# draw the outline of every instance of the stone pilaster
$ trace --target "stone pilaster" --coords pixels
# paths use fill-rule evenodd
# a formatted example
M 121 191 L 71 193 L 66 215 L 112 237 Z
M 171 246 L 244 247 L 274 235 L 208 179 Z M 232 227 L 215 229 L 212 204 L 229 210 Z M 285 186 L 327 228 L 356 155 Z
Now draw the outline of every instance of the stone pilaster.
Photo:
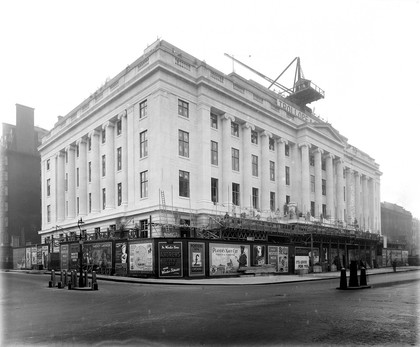
M 336 209 L 334 203 L 334 169 L 333 165 L 334 155 L 330 153 L 328 154 L 327 154 L 325 158 L 326 162 L 326 204 L 327 214 L 330 218 L 334 220 L 336 217 Z
M 99 144 L 100 138 L 98 130 L 94 130 L 89 133 L 89 137 L 91 142 L 91 152 L 90 156 L 91 166 L 91 180 L 90 184 L 91 200 L 91 213 L 98 213 L 100 210 L 100 203 L 101 199 L 100 184 L 101 177 L 100 172 L 100 155 Z
M 269 152 L 269 138 L 273 137 L 269 131 L 264 131 L 260 134 L 261 144 L 261 203 L 261 209 L 264 213 L 270 211 L 270 175 L 268 154 Z
M 337 183 L 336 192 L 337 206 L 336 219 L 341 220 L 339 221 L 344 221 L 344 210 L 345 206 L 344 201 L 344 187 L 343 170 L 343 166 L 344 162 L 343 160 L 339 158 L 336 162 L 336 167 Z
M 219 183 L 220 201 L 218 201 L 227 207 L 228 211 L 231 210 L 232 202 L 232 164 L 231 127 L 231 123 L 235 121 L 235 118 L 231 115 L 226 114 L 221 117 L 222 143 L 222 152 L 221 150 L 222 158 L 222 179 Z
M 74 145 L 71 145 L 66 148 L 68 158 L 67 169 L 68 179 L 67 200 L 68 204 L 67 219 L 71 219 L 75 218 L 76 214 L 76 195 L 75 197 L 76 189 L 76 182 L 75 153 L 75 149 Z
M 79 148 L 79 157 L 77 161 L 78 166 L 79 170 L 79 185 L 77 188 L 77 196 L 79 199 L 79 216 L 86 216 L 88 211 L 87 206 L 87 196 L 88 198 L 87 187 L 88 182 L 87 173 L 87 143 L 85 138 L 80 138 L 76 143 Z
M 317 148 L 312 152 L 314 153 L 315 179 L 315 217 L 319 218 L 319 217 L 322 212 L 322 158 L 323 150 L 319 148 Z
M 106 190 L 106 209 L 111 209 L 115 208 L 115 192 L 116 188 L 115 181 L 115 152 L 116 150 L 114 144 L 114 123 L 109 121 L 102 125 L 106 132 L 106 151 L 105 149 L 106 157 L 106 174 L 105 178 L 106 180 L 105 184 Z
M 252 167 L 251 144 L 251 130 L 255 130 L 255 127 L 249 123 L 245 123 L 242 128 L 243 153 L 242 154 L 242 169 L 243 185 L 242 189 L 243 193 L 241 197 L 241 205 L 245 208 L 252 208 L 251 200 L 252 194 L 252 185 L 251 181 L 252 173 Z
M 299 148 L 301 149 L 301 154 L 302 162 L 301 160 L 302 176 L 301 186 L 302 192 L 302 205 L 299 210 L 305 214 L 310 211 L 311 204 L 310 203 L 310 181 L 309 164 L 310 166 L 309 159 L 309 150 L 311 146 L 309 143 L 304 142 L 299 144 Z

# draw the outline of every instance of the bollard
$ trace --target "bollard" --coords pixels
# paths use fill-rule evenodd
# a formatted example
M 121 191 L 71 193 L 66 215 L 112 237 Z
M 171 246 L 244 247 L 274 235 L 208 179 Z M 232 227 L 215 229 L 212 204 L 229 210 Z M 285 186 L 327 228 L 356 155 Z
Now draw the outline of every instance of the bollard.
M 62 269 L 60 272 L 60 282 L 64 283 L 63 277 L 64 273 L 64 272 Z
M 51 270 L 51 277 L 52 287 L 55 287 L 56 285 L 56 283 L 55 270 Z
M 96 283 L 97 282 L 96 275 L 96 271 L 92 271 L 92 283 Z
M 96 281 L 94 284 L 93 282 L 92 290 L 98 290 L 98 284 Z
M 360 280 L 360 286 L 367 286 L 367 283 L 366 270 L 363 266 L 361 269 Z
M 350 272 L 349 287 L 359 287 L 357 272 L 357 262 L 355 261 L 351 261 L 350 268 Z
M 340 283 L 340 287 L 336 289 L 343 289 L 343 290 L 347 289 L 347 284 L 346 273 L 346 269 L 344 268 L 341 269 Z
M 68 271 L 64 270 L 64 286 L 67 286 L 68 284 L 67 272 Z
M 71 290 L 72 288 L 72 284 L 71 280 L 68 284 L 68 290 Z
M 49 284 L 49 288 L 52 288 L 53 287 L 52 284 L 53 283 L 50 279 Z
M 84 272 L 84 278 L 83 285 L 86 286 L 87 286 L 88 280 L 88 274 L 86 270 Z
M 59 289 L 63 288 L 63 282 L 61 281 L 58 282 L 58 287 Z

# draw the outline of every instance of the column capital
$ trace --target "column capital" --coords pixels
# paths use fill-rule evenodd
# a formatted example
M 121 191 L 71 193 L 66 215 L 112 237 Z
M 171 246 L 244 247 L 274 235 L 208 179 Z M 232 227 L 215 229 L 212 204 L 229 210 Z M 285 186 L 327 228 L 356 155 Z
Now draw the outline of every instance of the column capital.
M 77 140 L 76 141 L 76 145 L 85 144 L 87 141 L 86 136 L 83 136 L 83 137 Z
M 114 123 L 112 121 L 108 121 L 106 122 L 102 125 L 102 129 L 106 129 L 107 127 L 112 128 L 114 127 Z
M 60 158 L 60 157 L 64 158 L 65 154 L 65 150 L 61 150 L 56 154 L 56 158 Z
M 345 167 L 346 174 L 347 172 L 350 176 L 351 175 L 355 172 L 354 171 L 353 169 L 349 167 Z
M 311 144 L 308 142 L 304 142 L 306 141 L 299 143 L 298 146 L 299 148 L 306 147 L 304 146 L 308 147 L 309 150 L 311 148 Z
M 225 120 L 231 120 L 229 121 L 233 122 L 235 121 L 235 117 L 233 115 L 227 114 L 226 113 L 220 117 L 222 118 L 220 119 Z
M 336 164 L 342 164 L 340 165 L 344 164 L 344 160 L 341 158 L 337 157 L 335 160 Z
M 255 126 L 252 124 L 248 122 L 247 122 L 241 127 L 245 128 L 249 128 L 254 131 L 255 130 Z
M 324 150 L 318 147 L 319 148 L 315 148 L 313 151 L 314 155 L 316 153 L 320 153 L 322 155 L 324 152 Z
M 289 143 L 289 141 L 287 139 L 283 138 L 279 138 L 276 140 L 278 144 L 284 143 L 284 144 L 288 145 Z
M 127 115 L 127 110 L 125 110 L 121 112 L 117 115 L 117 119 L 120 120 L 124 117 L 128 116 Z
M 72 144 L 68 145 L 65 149 L 65 151 L 69 152 L 71 151 L 75 151 L 75 147 L 74 144 Z
M 335 160 L 333 159 L 335 159 L 335 155 L 331 153 L 326 153 L 328 154 L 325 154 L 324 158 L 327 159 Z
M 88 133 L 88 137 L 91 138 L 94 136 L 99 136 L 99 132 L 95 129 L 96 130 L 93 130 Z
M 359 172 L 355 170 L 353 170 L 354 175 L 357 177 L 359 176 L 360 177 L 361 176 L 360 172 Z
M 266 136 L 270 138 L 274 137 L 273 136 L 272 133 L 266 130 L 265 130 L 259 135 L 264 136 Z

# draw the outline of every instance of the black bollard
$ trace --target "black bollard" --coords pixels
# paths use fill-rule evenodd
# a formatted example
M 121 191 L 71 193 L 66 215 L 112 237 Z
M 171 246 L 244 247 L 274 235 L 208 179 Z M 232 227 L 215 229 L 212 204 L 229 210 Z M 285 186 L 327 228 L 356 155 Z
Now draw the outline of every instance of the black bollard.
M 340 283 L 340 287 L 336 289 L 343 289 L 343 290 L 347 289 L 346 271 L 346 270 L 347 269 L 343 268 L 341 270 Z
M 60 282 L 63 283 L 64 283 L 63 274 L 64 276 L 64 270 L 61 270 L 60 273 Z
M 86 286 L 87 286 L 88 280 L 88 274 L 86 270 L 84 270 L 84 278 L 83 285 Z
M 67 274 L 66 270 L 64 270 L 64 286 L 67 286 L 68 285 L 68 281 Z
M 357 272 L 357 262 L 355 261 L 351 261 L 350 268 L 350 272 L 349 287 L 359 287 Z
M 52 287 L 55 287 L 56 285 L 56 283 L 55 270 L 51 270 L 51 277 Z
M 367 283 L 366 270 L 363 266 L 361 269 L 360 280 L 360 286 L 367 286 Z

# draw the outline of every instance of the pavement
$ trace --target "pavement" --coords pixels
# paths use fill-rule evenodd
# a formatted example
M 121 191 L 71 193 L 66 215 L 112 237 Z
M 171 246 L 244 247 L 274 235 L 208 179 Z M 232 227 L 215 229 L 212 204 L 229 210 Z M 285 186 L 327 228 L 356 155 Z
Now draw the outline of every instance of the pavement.
M 146 284 L 153 284 L 192 285 L 263 285 L 311 281 L 333 279 L 339 279 L 341 275 L 340 271 L 334 272 L 312 273 L 301 275 L 288 274 L 270 275 L 262 275 L 256 276 L 248 275 L 236 277 L 230 277 L 204 278 L 200 279 L 184 278 L 165 279 L 157 278 L 142 278 L 132 277 L 112 276 L 97 274 L 97 281 L 103 280 L 119 282 Z M 367 269 L 366 272 L 367 277 L 374 275 L 394 272 L 392 266 L 383 268 Z M 50 274 L 50 271 L 40 270 L 3 270 L 1 271 L 22 272 L 36 274 Z M 420 266 L 402 266 L 397 268 L 396 272 L 419 271 Z M 345 276 L 349 277 L 351 275 L 348 269 Z M 357 272 L 360 276 L 360 271 Z

